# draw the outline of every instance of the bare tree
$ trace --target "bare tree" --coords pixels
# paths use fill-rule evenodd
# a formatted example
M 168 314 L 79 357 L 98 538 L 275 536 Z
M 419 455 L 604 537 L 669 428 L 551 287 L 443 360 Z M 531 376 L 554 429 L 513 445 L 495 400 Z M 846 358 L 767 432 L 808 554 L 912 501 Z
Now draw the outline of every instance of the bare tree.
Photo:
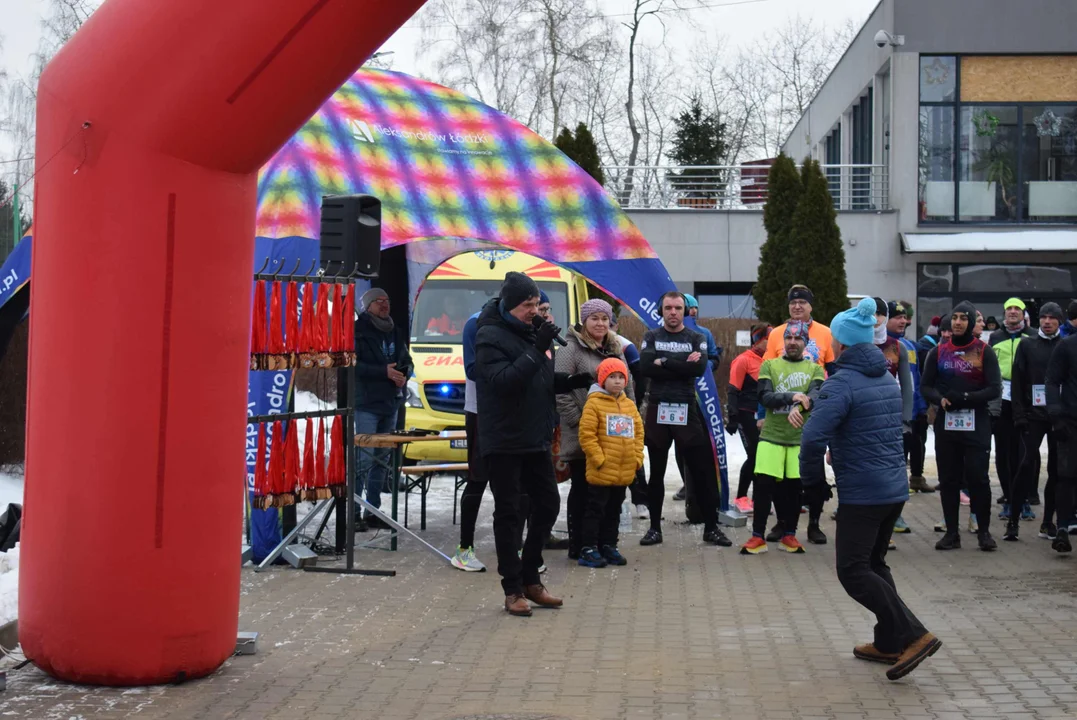
M 20 189 L 20 194 L 30 200 L 33 190 L 31 180 L 34 170 L 33 156 L 36 134 L 36 107 L 38 82 L 47 63 L 74 34 L 99 6 L 101 0 L 50 0 L 48 13 L 42 21 L 42 35 L 38 50 L 35 54 L 33 67 L 27 77 L 9 77 L 3 88 L 4 102 L 0 116 L 0 133 L 6 136 L 11 152 L 11 162 L 7 164 L 7 174 L 13 179 L 13 187 Z M 32 203 L 27 202 L 27 207 L 32 207 Z

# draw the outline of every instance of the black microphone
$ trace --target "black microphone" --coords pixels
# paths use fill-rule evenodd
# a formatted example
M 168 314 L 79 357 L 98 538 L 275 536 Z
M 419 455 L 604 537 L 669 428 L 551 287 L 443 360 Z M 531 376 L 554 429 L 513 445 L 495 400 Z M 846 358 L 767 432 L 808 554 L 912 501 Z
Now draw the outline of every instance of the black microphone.
M 541 315 L 535 315 L 532 320 L 532 325 L 536 330 L 547 322 Z M 567 345 L 567 341 L 562 338 L 559 331 L 554 337 L 557 343 L 563 347 Z

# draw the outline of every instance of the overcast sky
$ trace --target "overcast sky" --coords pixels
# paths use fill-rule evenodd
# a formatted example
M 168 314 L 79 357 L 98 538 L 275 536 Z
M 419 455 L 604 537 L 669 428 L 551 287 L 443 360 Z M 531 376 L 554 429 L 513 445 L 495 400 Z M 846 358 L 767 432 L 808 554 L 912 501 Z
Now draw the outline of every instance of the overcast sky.
M 797 15 L 833 26 L 840 25 L 850 19 L 859 24 L 866 19 L 879 0 L 704 0 L 701 4 L 713 6 L 676 14 L 668 24 L 667 44 L 683 52 L 693 47 L 704 36 L 724 35 L 731 46 L 751 43 Z M 49 0 L 0 0 L 0 68 L 15 76 L 28 74 L 40 37 L 41 17 L 48 12 Z M 418 74 L 430 70 L 418 56 L 417 47 L 421 32 L 422 14 L 418 16 L 394 35 L 381 50 L 392 51 L 391 63 L 394 70 Z M 610 15 L 628 12 L 632 6 L 632 0 L 600 0 L 603 11 Z M 0 138 L 0 154 L 5 154 L 4 141 Z M 658 30 L 657 24 L 652 23 L 652 33 Z

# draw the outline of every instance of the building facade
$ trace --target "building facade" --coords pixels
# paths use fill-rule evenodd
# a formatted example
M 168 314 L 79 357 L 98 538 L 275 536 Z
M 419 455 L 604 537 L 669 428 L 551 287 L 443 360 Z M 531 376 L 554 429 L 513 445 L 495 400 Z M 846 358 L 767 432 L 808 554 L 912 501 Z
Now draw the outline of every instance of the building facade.
M 784 150 L 796 159 L 810 154 L 820 162 L 882 164 L 889 170 L 889 212 L 873 214 L 863 228 L 843 227 L 850 292 L 912 300 L 917 310 L 918 325 L 949 310 L 958 299 L 969 299 L 987 315 L 1001 317 L 1003 300 L 1016 295 L 1030 302 L 1032 312 L 1049 299 L 1065 304 L 1077 294 L 1077 34 L 1077 4 L 1071 0 L 945 0 L 881 0 L 788 139 Z
M 1077 32 L 1077 1 L 1068 0 L 881 0 L 786 141 L 784 151 L 798 161 L 809 155 L 823 164 L 830 180 L 845 245 L 849 293 L 912 301 L 920 329 L 933 316 L 945 313 L 960 299 L 970 299 L 988 315 L 1001 316 L 1003 300 L 1016 295 L 1030 302 L 1033 317 L 1042 301 L 1067 302 L 1077 295 Z M 666 263 L 678 286 L 700 297 L 704 315 L 745 315 L 752 307 L 744 302 L 757 275 L 759 249 L 765 239 L 760 205 L 688 209 L 679 201 L 629 203 L 628 212 Z

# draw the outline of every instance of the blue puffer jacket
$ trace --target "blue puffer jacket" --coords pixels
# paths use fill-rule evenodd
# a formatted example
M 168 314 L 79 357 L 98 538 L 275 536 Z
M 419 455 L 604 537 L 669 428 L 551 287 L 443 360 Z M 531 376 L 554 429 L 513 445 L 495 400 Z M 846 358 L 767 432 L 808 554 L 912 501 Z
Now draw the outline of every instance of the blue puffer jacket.
M 908 478 L 903 454 L 901 390 L 890 375 L 882 352 L 873 344 L 859 344 L 846 349 L 835 364 L 836 372 L 824 383 L 803 431 L 800 454 L 801 479 L 806 486 L 824 482 L 825 478 L 819 474 L 826 449 L 830 447 L 840 503 L 852 505 L 881 505 L 907 501 L 909 494 Z

